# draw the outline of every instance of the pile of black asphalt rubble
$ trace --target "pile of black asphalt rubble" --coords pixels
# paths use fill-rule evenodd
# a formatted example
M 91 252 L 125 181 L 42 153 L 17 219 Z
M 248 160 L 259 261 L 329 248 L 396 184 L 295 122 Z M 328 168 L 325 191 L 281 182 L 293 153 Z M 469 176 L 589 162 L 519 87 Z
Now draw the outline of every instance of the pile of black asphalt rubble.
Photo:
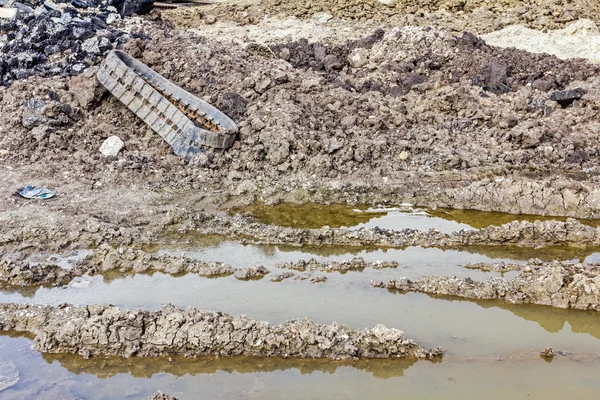
M 23 79 L 33 75 L 49 76 L 60 75 L 78 75 L 88 67 L 99 63 L 108 51 L 121 45 L 133 36 L 117 28 L 122 18 L 134 14 L 143 14 L 150 11 L 154 0 L 19 0 L 0 0 L 0 7 L 18 9 L 17 16 L 12 19 L 0 19 L 0 85 L 9 86 L 13 81 Z

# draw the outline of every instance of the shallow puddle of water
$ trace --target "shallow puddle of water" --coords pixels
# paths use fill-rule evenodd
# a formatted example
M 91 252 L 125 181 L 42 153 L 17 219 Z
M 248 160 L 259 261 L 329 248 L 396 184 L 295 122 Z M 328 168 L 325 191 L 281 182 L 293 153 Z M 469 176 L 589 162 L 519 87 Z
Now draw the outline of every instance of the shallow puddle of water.
M 432 209 L 417 208 L 407 205 L 396 207 L 386 207 L 350 206 L 341 204 L 331 205 L 324 205 L 313 203 L 302 204 L 282 203 L 271 206 L 257 203 L 242 209 L 234 210 L 248 212 L 264 223 L 276 225 L 300 228 L 320 228 L 326 225 L 334 228 L 343 227 L 377 227 L 397 230 L 405 228 L 423 230 L 436 229 L 444 233 L 450 233 L 463 229 L 477 229 L 484 228 L 490 225 L 500 225 L 514 221 L 558 220 L 564 221 L 567 217 L 550 217 L 524 214 L 520 215 L 504 213 L 475 211 L 474 210 Z M 580 222 L 593 226 L 600 226 L 600 220 L 582 220 Z
M 369 262 L 384 261 L 396 261 L 405 266 L 413 266 L 421 268 L 429 263 L 439 266 L 457 266 L 468 263 L 491 262 L 520 262 L 535 258 L 545 261 L 560 260 L 572 260 L 576 262 L 595 262 L 600 259 L 600 249 L 592 248 L 561 247 L 557 246 L 536 249 L 513 246 L 469 246 L 443 249 L 435 248 L 409 247 L 401 249 L 351 246 L 308 246 L 243 244 L 225 239 L 213 237 L 207 240 L 203 239 L 193 240 L 194 244 L 184 246 L 159 249 L 155 248 L 146 250 L 174 256 L 185 256 L 203 261 L 219 261 L 241 268 L 260 264 L 265 266 L 314 258 L 320 261 L 340 261 L 360 257 Z M 431 272 L 421 269 L 425 275 Z M 456 267 L 457 274 L 462 270 Z
M 539 306 L 512 306 L 499 302 L 476 302 L 437 297 L 414 293 L 400 294 L 381 289 L 372 288 L 369 283 L 372 279 L 385 281 L 391 278 L 421 275 L 419 271 L 401 267 L 395 269 L 352 271 L 345 274 L 333 273 L 315 273 L 328 276 L 327 282 L 317 284 L 289 279 L 279 283 L 272 282 L 266 277 L 261 280 L 248 282 L 229 277 L 210 279 L 190 274 L 178 278 L 163 274 L 122 276 L 118 274 L 77 278 L 88 284 L 63 288 L 40 288 L 27 294 L 17 291 L 0 293 L 0 302 L 32 303 L 57 305 L 65 302 L 80 305 L 99 303 L 110 303 L 129 309 L 159 309 L 163 303 L 171 303 L 184 308 L 188 306 L 234 314 L 245 314 L 252 318 L 277 323 L 296 318 L 307 316 L 320 323 L 340 322 L 355 328 L 373 326 L 379 323 L 404 330 L 408 336 L 428 347 L 442 346 L 456 354 L 467 356 L 488 355 L 495 352 L 536 350 L 546 346 L 575 352 L 600 351 L 600 327 L 598 313 L 560 310 Z M 465 270 L 462 275 L 483 278 L 494 275 L 477 271 Z
M 501 399 L 542 398 L 550 400 L 566 398 L 591 399 L 600 396 L 600 383 L 596 375 L 600 364 L 598 360 L 571 361 L 566 358 L 549 363 L 532 355 L 517 358 L 505 357 L 501 362 L 492 357 L 470 360 L 456 359 L 449 355 L 442 363 L 406 360 L 384 360 L 362 361 L 350 365 L 328 361 L 238 358 L 234 359 L 201 358 L 196 360 L 180 359 L 135 359 L 93 358 L 88 360 L 72 355 L 43 355 L 31 350 L 29 339 L 0 336 L 0 352 L 2 358 L 14 360 L 21 373 L 20 382 L 0 394 L 12 399 L 55 399 L 59 398 L 112 399 L 143 399 L 160 390 L 183 399 L 273 399 L 277 398 L 298 399 L 397 399 L 400 392 L 404 398 L 419 399 Z
M 395 260 L 401 265 L 395 269 L 352 271 L 344 274 L 313 272 L 328 277 L 327 282 L 316 284 L 288 279 L 280 283 L 271 282 L 268 276 L 258 281 L 244 282 L 231 277 L 209 279 L 190 274 L 178 277 L 157 273 L 124 276 L 116 273 L 79 278 L 67 288 L 39 288 L 0 290 L 0 302 L 36 303 L 57 305 L 66 302 L 77 305 L 109 303 L 130 309 L 158 309 L 165 303 L 247 315 L 252 318 L 277 323 L 307 315 L 318 323 L 340 322 L 355 328 L 373 326 L 379 323 L 404 330 L 406 335 L 426 347 L 442 346 L 447 352 L 444 362 L 437 364 L 425 361 L 377 360 L 348 365 L 320 360 L 236 359 L 167 360 L 163 359 L 138 360 L 100 359 L 85 360 L 69 355 L 41 355 L 31 350 L 29 339 L 0 336 L 0 361 L 13 360 L 21 372 L 21 382 L 0 394 L 15 398 L 34 398 L 139 399 L 161 390 L 183 398 L 382 398 L 397 398 L 398 392 L 413 398 L 472 398 L 472 393 L 486 392 L 486 398 L 521 398 L 525 394 L 552 399 L 569 394 L 588 399 L 600 393 L 596 370 L 600 363 L 595 360 L 556 360 L 550 364 L 538 358 L 536 352 L 548 347 L 578 354 L 582 353 L 600 355 L 600 328 L 598 313 L 562 310 L 539 306 L 517 306 L 499 302 L 460 300 L 414 293 L 398 294 L 369 286 L 370 279 L 383 280 L 405 276 L 413 278 L 423 275 L 454 275 L 482 280 L 497 274 L 465 269 L 458 264 L 501 261 L 476 252 L 415 248 L 359 251 L 355 253 L 368 261 Z M 186 256 L 227 262 L 237 267 L 261 264 L 276 272 L 273 264 L 301 259 L 344 260 L 353 256 L 339 249 L 322 254 L 322 249 L 243 245 L 232 242 L 220 242 L 204 248 L 185 250 Z M 178 254 L 183 250 L 169 250 L 169 254 Z

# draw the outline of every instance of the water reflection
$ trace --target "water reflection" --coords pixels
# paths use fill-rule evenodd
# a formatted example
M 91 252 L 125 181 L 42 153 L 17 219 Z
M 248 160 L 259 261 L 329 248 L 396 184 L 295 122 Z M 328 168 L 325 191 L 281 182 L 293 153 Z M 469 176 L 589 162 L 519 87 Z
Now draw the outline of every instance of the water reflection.
M 565 221 L 567 217 L 544 216 L 524 214 L 515 214 L 469 210 L 447 209 L 432 209 L 413 207 L 409 205 L 403 205 L 396 207 L 383 207 L 375 208 L 364 205 L 352 206 L 341 204 L 326 205 L 315 203 L 298 204 L 290 203 L 282 203 L 272 206 L 268 206 L 261 203 L 256 203 L 247 207 L 231 210 L 232 213 L 239 212 L 246 212 L 255 217 L 263 223 L 288 227 L 317 229 L 327 225 L 334 228 L 343 227 L 377 226 L 382 228 L 395 229 L 407 228 L 425 230 L 434 228 L 446 233 L 450 233 L 462 229 L 477 229 L 484 228 L 490 225 L 500 225 L 515 221 L 537 221 L 554 220 Z M 582 223 L 592 226 L 600 226 L 600 220 L 578 219 Z
M 446 295 L 426 294 L 429 298 L 440 300 L 462 303 L 472 303 L 486 309 L 491 309 L 496 308 L 508 311 L 523 320 L 535 322 L 546 331 L 550 333 L 558 333 L 567 329 L 567 325 L 573 333 L 586 333 L 600 340 L 600 313 L 597 311 L 590 311 L 566 309 L 560 309 L 549 306 L 530 304 L 513 304 L 495 300 L 484 300 L 461 298 Z M 389 289 L 389 293 L 400 294 L 400 292 L 394 289 Z
M 102 379 L 108 378 L 118 374 L 127 373 L 136 378 L 150 378 L 157 373 L 167 373 L 178 377 L 186 375 L 214 374 L 219 371 L 230 373 L 246 373 L 273 372 L 289 370 L 297 370 L 300 374 L 305 375 L 320 372 L 328 374 L 335 374 L 339 368 L 350 367 L 367 373 L 377 378 L 384 379 L 404 376 L 405 371 L 416 363 L 417 359 L 393 359 L 346 361 L 323 360 L 319 359 L 235 357 L 202 357 L 194 359 L 178 357 L 136 358 L 123 359 L 114 357 L 102 357 L 85 359 L 77 355 L 61 354 L 42 354 L 43 359 L 48 363 L 59 362 L 61 366 L 76 375 L 85 374 L 93 374 Z M 421 362 L 441 362 L 441 360 L 429 361 L 422 360 Z

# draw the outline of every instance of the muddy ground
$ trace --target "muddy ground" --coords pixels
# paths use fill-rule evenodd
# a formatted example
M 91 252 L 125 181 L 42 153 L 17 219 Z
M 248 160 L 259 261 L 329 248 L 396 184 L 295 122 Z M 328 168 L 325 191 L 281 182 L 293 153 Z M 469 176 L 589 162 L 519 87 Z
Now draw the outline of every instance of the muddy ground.
M 125 19 L 116 26 L 133 37 L 122 48 L 180 86 L 220 108 L 239 124 L 239 137 L 231 149 L 186 160 L 175 156 L 162 139 L 102 88 L 95 78 L 96 65 L 77 76 L 29 77 L 0 88 L 0 242 L 2 280 L 15 285 L 66 284 L 76 275 L 119 269 L 129 272 L 159 271 L 214 276 L 232 274 L 246 280 L 269 273 L 258 269 L 236 270 L 215 260 L 198 261 L 155 256 L 139 248 L 143 246 L 184 243 L 192 236 L 219 235 L 245 242 L 386 247 L 426 246 L 447 247 L 490 245 L 599 247 L 600 231 L 576 221 L 513 222 L 502 226 L 445 234 L 435 231 L 330 228 L 304 229 L 265 225 L 248 216 L 228 215 L 223 210 L 260 201 L 270 205 L 288 201 L 300 203 L 399 204 L 600 219 L 600 66 L 583 59 L 568 59 L 487 45 L 478 35 L 518 23 L 540 30 L 559 29 L 583 17 L 600 24 L 600 10 L 596 1 L 530 1 L 311 2 L 305 7 L 287 0 L 267 0 L 172 11 Z M 522 272 L 514 281 L 469 282 L 436 277 L 376 284 L 388 288 L 585 309 L 598 309 L 597 279 L 560 264 Z M 135 345 L 120 335 L 105 349 L 97 336 L 88 343 L 78 336 L 60 336 L 58 322 L 66 311 L 45 308 L 43 316 L 1 322 L 3 329 L 18 329 L 36 333 L 36 345 L 41 351 L 128 355 L 191 354 L 185 339 L 174 347 L 157 347 L 138 324 Z M 266 351 L 241 346 L 226 354 L 317 356 L 343 358 L 374 351 L 360 343 L 362 332 L 356 332 L 356 348 L 331 350 L 296 348 L 280 340 Z M 95 254 L 69 271 L 51 264 L 32 265 L 26 259 L 32 253 L 69 249 L 93 249 Z M 45 185 L 58 193 L 49 201 L 28 201 L 13 195 L 17 187 L 28 184 Z M 104 157 L 98 150 L 105 139 L 116 134 L 126 145 L 117 156 Z M 158 317 L 142 311 L 125 314 L 109 309 L 116 321 L 153 319 Z M 74 333 L 83 331 L 85 310 L 71 308 Z M 15 305 L 3 305 L 5 319 L 16 313 Z M 411 342 L 410 355 L 428 354 Z M 548 287 L 542 287 L 536 272 L 548 277 Z M 203 354 L 221 354 L 211 344 Z M 398 354 L 387 348 L 375 356 Z M 109 310 L 99 305 L 95 317 Z M 317 264 L 303 268 L 328 269 Z
M 391 280 L 387 283 L 376 281 L 371 282 L 371 286 L 405 292 L 412 291 L 435 294 L 486 300 L 502 300 L 515 304 L 536 304 L 571 309 L 600 311 L 600 277 L 598 266 L 585 266 L 568 262 L 541 263 L 531 262 L 520 267 L 522 272 L 512 280 L 496 277 L 483 282 L 453 277 L 422 277 L 415 281 L 404 278 L 397 280 Z M 476 267 L 486 270 L 494 270 L 497 266 L 484 264 Z
M 266 322 L 253 321 L 245 316 L 232 316 L 218 312 L 202 311 L 190 308 L 185 311 L 168 305 L 158 312 L 122 312 L 115 306 L 89 306 L 81 308 L 73 307 L 65 304 L 57 308 L 28 305 L 2 305 L 0 312 L 0 331 L 14 331 L 34 333 L 34 346 L 38 351 L 50 353 L 74 353 L 85 357 L 105 355 L 148 357 L 179 355 L 194 357 L 210 355 L 228 356 L 283 357 L 346 359 L 407 357 L 430 359 L 442 356 L 442 350 L 425 350 L 413 341 L 405 338 L 403 332 L 379 325 L 371 329 L 353 331 L 348 327 L 336 324 L 325 326 L 319 325 L 306 318 L 287 322 L 283 325 L 270 325 Z

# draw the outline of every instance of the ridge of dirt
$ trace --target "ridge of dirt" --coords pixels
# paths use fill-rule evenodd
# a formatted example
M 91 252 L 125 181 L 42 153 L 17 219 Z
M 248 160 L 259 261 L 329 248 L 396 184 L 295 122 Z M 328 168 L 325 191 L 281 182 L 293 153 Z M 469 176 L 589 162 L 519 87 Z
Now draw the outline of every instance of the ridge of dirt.
M 405 292 L 410 291 L 486 300 L 501 300 L 516 304 L 536 304 L 568 309 L 589 310 L 600 311 L 600 270 L 597 265 L 583 266 L 582 264 L 565 261 L 555 261 L 550 263 L 532 262 L 523 265 L 520 274 L 512 280 L 496 277 L 491 278 L 487 281 L 474 281 L 470 278 L 462 279 L 454 277 L 441 277 L 433 276 L 421 277 L 414 281 L 404 278 L 387 282 L 372 281 L 371 286 L 396 290 Z
M 413 25 L 438 27 L 457 32 L 470 31 L 482 34 L 501 29 L 509 25 L 519 24 L 538 30 L 550 30 L 563 28 L 567 24 L 581 18 L 590 18 L 600 25 L 600 5 L 595 0 L 504 0 L 500 1 L 478 0 L 463 1 L 457 0 L 423 0 L 419 1 L 399 0 L 314 0 L 300 4 L 293 0 L 263 0 L 257 1 L 226 2 L 190 10 L 179 10 L 167 12 L 168 16 L 183 27 L 193 27 L 207 21 L 212 24 L 216 18 L 231 21 L 241 25 L 257 24 L 266 16 L 273 16 L 281 19 L 292 16 L 303 19 L 317 19 L 326 20 L 330 18 L 359 21 L 363 23 L 394 25 Z
M 46 353 L 72 353 L 87 357 L 107 355 L 116 355 L 124 357 L 150 357 L 176 355 L 195 357 L 207 355 L 232 356 L 327 358 L 338 360 L 366 358 L 389 358 L 408 357 L 431 359 L 442 356 L 442 350 L 425 350 L 413 341 L 405 338 L 403 332 L 380 325 L 369 329 L 353 330 L 346 326 L 335 323 L 328 325 L 319 325 L 307 318 L 293 320 L 281 325 L 271 325 L 266 322 L 252 320 L 245 316 L 232 316 L 220 312 L 202 311 L 192 308 L 182 310 L 170 305 L 165 305 L 161 311 L 122 311 L 117 307 L 106 305 L 91 305 L 79 308 L 67 305 L 57 307 L 34 305 L 0 304 L 0 331 L 30 332 L 35 335 L 34 345 L 37 350 Z

